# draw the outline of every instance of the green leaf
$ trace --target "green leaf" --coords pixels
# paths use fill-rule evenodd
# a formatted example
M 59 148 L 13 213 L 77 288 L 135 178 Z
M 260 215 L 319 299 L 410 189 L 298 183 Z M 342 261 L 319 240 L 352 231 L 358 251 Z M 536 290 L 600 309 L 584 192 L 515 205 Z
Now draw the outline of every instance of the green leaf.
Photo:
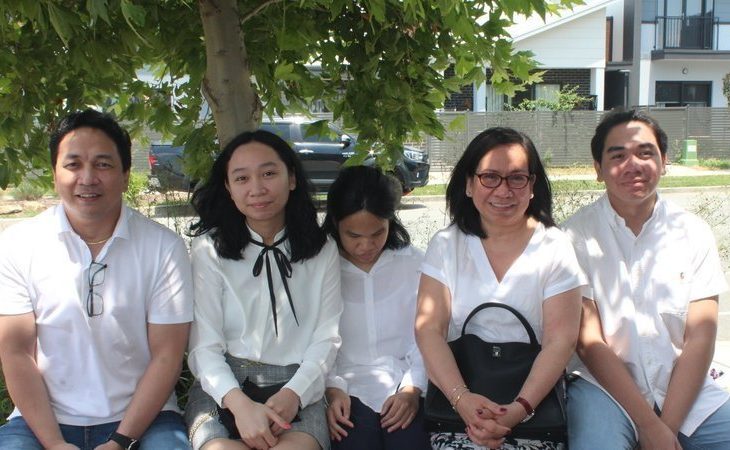
M 277 65 L 276 70 L 275 68 L 274 78 L 278 80 L 299 80 L 300 76 L 294 72 L 294 65 L 290 63 L 285 63 L 283 64 Z
M 375 20 L 381 23 L 385 22 L 386 18 L 385 11 L 386 11 L 385 0 L 369 0 L 368 2 L 369 6 L 368 10 L 373 16 Z
M 99 17 L 105 22 L 111 26 L 111 22 L 108 13 L 108 0 L 87 0 L 86 7 L 92 19 L 92 22 L 96 22 Z
M 66 47 L 68 45 L 73 33 L 71 23 L 70 25 L 71 16 L 61 8 L 52 3 L 48 3 L 48 7 L 49 19 L 54 29 L 59 37 L 63 42 Z
M 451 120 L 447 126 L 448 131 L 464 131 L 466 128 L 466 124 L 467 114 L 459 114 L 452 120 Z
M 135 28 L 135 25 L 139 27 L 144 27 L 145 25 L 146 12 L 145 7 L 136 5 L 129 0 L 121 0 L 121 4 L 120 4 L 123 16 L 131 28 Z

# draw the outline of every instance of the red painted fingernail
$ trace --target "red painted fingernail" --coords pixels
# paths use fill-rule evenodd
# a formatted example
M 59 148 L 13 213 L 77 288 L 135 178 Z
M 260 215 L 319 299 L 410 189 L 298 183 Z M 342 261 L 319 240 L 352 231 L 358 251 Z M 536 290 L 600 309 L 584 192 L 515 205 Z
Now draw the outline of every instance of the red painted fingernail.
M 483 412 L 483 410 L 482 409 L 478 409 L 476 410 L 477 414 L 481 415 Z
M 508 410 L 504 407 L 501 407 L 500 410 L 501 412 L 505 412 Z
M 288 429 L 287 430 L 291 429 L 291 424 L 286 423 L 284 426 L 284 429 Z

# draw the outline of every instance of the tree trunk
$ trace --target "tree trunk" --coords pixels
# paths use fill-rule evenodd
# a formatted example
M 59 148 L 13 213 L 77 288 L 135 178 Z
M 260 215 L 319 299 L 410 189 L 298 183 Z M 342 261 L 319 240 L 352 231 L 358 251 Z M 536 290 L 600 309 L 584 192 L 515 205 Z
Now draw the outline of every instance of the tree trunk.
M 203 81 L 202 92 L 212 110 L 220 146 L 224 147 L 231 139 L 241 132 L 256 129 L 261 121 L 262 104 L 252 83 L 237 3 L 237 0 L 199 0 L 200 12 L 204 33 L 207 63 L 206 73 Z

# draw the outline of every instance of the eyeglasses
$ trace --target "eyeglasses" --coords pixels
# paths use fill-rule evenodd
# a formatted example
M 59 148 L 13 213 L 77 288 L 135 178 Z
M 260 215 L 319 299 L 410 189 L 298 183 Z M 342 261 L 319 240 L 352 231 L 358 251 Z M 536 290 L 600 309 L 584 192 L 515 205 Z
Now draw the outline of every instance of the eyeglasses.
M 534 180 L 534 175 L 516 174 L 510 174 L 505 177 L 493 172 L 485 172 L 487 173 L 476 174 L 482 186 L 493 189 L 499 187 L 503 181 L 506 181 L 507 185 L 510 189 L 521 189 L 526 187 L 530 181 Z
M 92 261 L 88 269 L 89 275 L 89 290 L 86 303 L 87 311 L 89 317 L 93 317 L 101 315 L 103 312 L 103 298 L 99 293 L 94 291 L 94 288 L 103 285 L 105 278 L 105 272 L 108 266 L 107 264 L 103 264 Z

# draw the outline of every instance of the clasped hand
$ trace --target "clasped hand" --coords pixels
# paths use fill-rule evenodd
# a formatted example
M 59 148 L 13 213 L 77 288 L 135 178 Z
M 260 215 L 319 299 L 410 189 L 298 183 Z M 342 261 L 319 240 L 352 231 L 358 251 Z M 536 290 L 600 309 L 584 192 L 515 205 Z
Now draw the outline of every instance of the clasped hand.
M 456 408 L 458 413 L 467 426 L 466 431 L 467 435 L 474 443 L 492 448 L 499 448 L 504 442 L 504 438 L 521 419 L 520 413 L 510 405 L 500 405 L 479 394 L 467 392 L 460 398 Z
M 283 388 L 271 397 L 263 404 L 249 400 L 243 403 L 243 407 L 236 411 L 232 410 L 235 418 L 236 427 L 239 431 L 242 440 L 249 448 L 257 450 L 267 450 L 278 443 L 278 437 L 283 431 L 291 428 L 290 422 L 297 414 L 299 407 L 299 396 L 288 388 Z

